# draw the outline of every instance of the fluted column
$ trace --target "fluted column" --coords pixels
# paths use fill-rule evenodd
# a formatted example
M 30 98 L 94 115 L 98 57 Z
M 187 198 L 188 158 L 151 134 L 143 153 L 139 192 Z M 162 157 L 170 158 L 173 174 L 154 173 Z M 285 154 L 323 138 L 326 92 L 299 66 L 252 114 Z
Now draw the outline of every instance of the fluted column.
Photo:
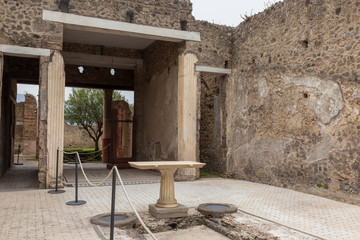
M 174 183 L 174 174 L 176 170 L 176 168 L 172 168 L 174 169 L 160 169 L 161 174 L 160 195 L 160 196 L 156 204 L 157 207 L 164 208 L 171 208 L 179 206 L 175 198 Z
M 198 75 L 195 71 L 195 65 L 198 61 L 197 56 L 191 53 L 183 54 L 179 57 L 178 91 L 178 161 L 198 161 L 199 157 L 199 131 L 198 126 L 200 103 L 200 90 L 198 78 Z M 179 169 L 177 177 L 177 180 L 196 180 L 199 171 L 193 168 L 187 169 Z
M 56 169 L 57 149 L 63 149 L 64 135 L 64 110 L 65 88 L 65 74 L 63 57 L 59 51 L 54 51 L 50 57 L 41 57 L 40 62 L 39 100 L 39 177 L 40 187 L 46 188 L 50 188 L 54 187 L 56 179 Z M 59 185 L 62 186 L 63 164 L 63 155 L 60 151 L 59 158 Z

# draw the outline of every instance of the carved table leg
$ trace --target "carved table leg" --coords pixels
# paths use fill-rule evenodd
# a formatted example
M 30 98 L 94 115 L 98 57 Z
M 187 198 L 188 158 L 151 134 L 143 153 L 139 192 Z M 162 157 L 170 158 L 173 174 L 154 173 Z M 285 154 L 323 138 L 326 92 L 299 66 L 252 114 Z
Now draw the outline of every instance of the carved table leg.
M 176 170 L 176 168 L 174 169 L 160 169 L 161 174 L 160 195 L 160 196 L 156 204 L 157 207 L 164 208 L 173 208 L 178 206 L 179 205 L 176 200 L 175 198 L 174 183 L 174 174 Z

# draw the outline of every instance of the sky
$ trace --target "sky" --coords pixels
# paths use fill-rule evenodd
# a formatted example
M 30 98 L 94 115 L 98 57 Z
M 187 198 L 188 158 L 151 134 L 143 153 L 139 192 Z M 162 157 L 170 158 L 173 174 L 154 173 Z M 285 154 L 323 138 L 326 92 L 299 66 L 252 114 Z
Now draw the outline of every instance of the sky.
M 198 20 L 204 20 L 208 21 L 212 23 L 226 25 L 235 27 L 244 20 L 240 16 L 248 15 L 252 15 L 264 10 L 268 6 L 276 2 L 278 2 L 281 0 L 190 0 L 193 4 L 193 13 L 194 17 Z M 38 85 L 24 85 L 18 84 L 18 94 L 23 94 L 28 93 L 37 96 L 38 94 Z M 133 104 L 134 100 L 134 93 L 130 91 L 121 91 L 130 104 Z M 66 100 L 71 92 L 71 88 L 65 88 L 65 98 Z

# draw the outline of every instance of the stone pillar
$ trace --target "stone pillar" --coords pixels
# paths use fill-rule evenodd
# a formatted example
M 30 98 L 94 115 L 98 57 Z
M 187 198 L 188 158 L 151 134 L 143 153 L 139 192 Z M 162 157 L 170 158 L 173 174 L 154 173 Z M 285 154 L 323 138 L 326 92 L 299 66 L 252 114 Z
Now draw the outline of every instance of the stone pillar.
M 4 57 L 2 52 L 0 52 L 0 178 L 6 170 L 3 168 L 4 156 L 4 144 L 5 144 L 3 136 L 3 123 L 4 119 L 2 119 L 2 97 L 3 79 L 3 73 L 4 61 Z
M 1 123 L 2 119 L 1 118 L 1 106 L 2 108 L 1 104 L 2 92 L 3 74 L 4 60 L 4 58 L 3 54 L 1 51 L 0 53 L 0 126 L 1 126 Z M 1 132 L 0 133 L 0 137 L 1 135 L 2 137 Z M 2 127 L 0 127 L 0 130 L 1 131 L 1 128 Z
M 56 168 L 57 148 L 63 150 L 64 132 L 64 110 L 65 88 L 65 74 L 63 57 L 59 51 L 53 51 L 50 57 L 41 57 L 40 62 L 39 100 L 39 180 L 41 188 L 52 188 L 55 186 L 56 176 Z M 60 151 L 59 158 L 59 187 L 63 185 L 62 181 L 63 169 L 63 155 Z
M 135 67 L 134 74 L 134 118 L 133 127 L 135 130 L 135 135 L 133 136 L 135 139 L 135 144 L 133 147 L 136 151 L 136 159 L 137 159 L 141 160 L 142 158 L 141 153 L 143 140 L 142 142 L 143 136 L 143 125 L 142 121 L 143 109 L 143 90 L 144 80 L 143 65 L 138 65 Z
M 108 156 L 110 152 L 110 149 L 113 149 L 113 146 L 108 146 L 111 142 L 111 133 L 112 131 L 111 118 L 112 100 L 113 90 L 109 89 L 105 89 L 107 90 L 104 90 L 104 101 L 103 108 L 104 106 L 103 115 L 103 130 L 102 147 L 103 151 L 102 158 L 102 162 L 104 163 L 108 163 L 108 159 L 112 156 Z
M 199 117 L 200 95 L 199 90 L 200 90 L 198 78 L 198 74 L 195 70 L 195 65 L 198 61 L 197 56 L 191 53 L 183 54 L 179 57 L 178 91 L 178 161 L 199 161 L 199 130 L 198 123 Z M 192 168 L 190 169 L 179 169 L 176 178 L 178 180 L 194 180 L 199 177 L 199 170 Z

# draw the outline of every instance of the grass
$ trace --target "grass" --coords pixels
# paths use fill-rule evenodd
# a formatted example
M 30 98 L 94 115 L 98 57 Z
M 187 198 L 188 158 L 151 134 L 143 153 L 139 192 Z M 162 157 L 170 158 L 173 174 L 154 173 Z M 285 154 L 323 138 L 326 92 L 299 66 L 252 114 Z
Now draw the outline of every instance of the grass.
M 71 152 L 92 152 L 96 150 L 93 148 L 64 148 L 64 151 Z
M 93 148 L 64 148 L 64 151 L 67 152 L 78 152 L 82 161 L 99 161 L 101 158 L 101 153 L 99 152 L 95 152 L 95 149 Z M 64 156 L 64 159 L 68 161 L 75 161 L 75 155 L 73 154 Z M 86 155 L 81 155 L 84 154 Z
M 204 169 L 200 169 L 200 177 L 203 178 L 222 178 L 222 176 L 220 174 L 210 170 Z
M 318 183 L 320 184 L 315 185 L 319 188 L 329 189 L 327 188 L 329 188 L 327 184 L 321 185 L 323 184 Z
M 36 161 L 37 163 L 38 159 L 36 158 L 26 158 L 26 160 L 31 161 Z

